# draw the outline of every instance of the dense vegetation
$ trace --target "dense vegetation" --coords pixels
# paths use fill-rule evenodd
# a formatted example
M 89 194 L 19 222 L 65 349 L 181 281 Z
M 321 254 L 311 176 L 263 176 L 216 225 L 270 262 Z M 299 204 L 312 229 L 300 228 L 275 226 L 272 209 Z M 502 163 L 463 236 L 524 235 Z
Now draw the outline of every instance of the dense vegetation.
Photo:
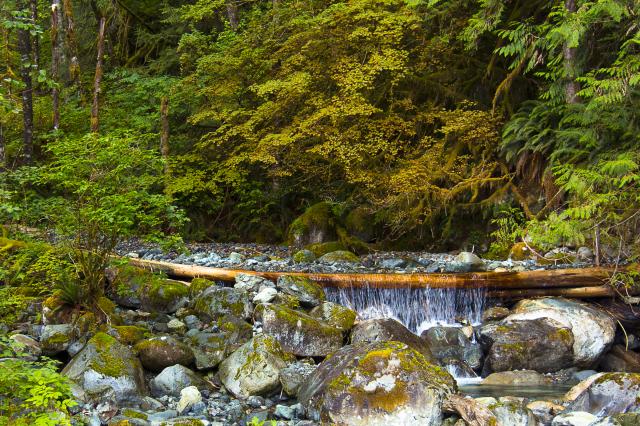
M 165 0 L 161 1 L 97 0 L 8 0 L 0 4 L 0 215 L 3 222 L 58 229 L 67 236 L 82 235 L 75 246 L 111 249 L 118 239 L 136 234 L 177 233 L 192 239 L 285 241 L 289 225 L 308 207 L 325 201 L 350 232 L 377 246 L 444 248 L 487 244 L 491 231 L 496 255 L 526 235 L 538 245 L 591 244 L 594 238 L 625 255 L 634 255 L 640 218 L 640 156 L 637 115 L 640 74 L 638 3 L 624 0 L 510 2 L 503 0 L 404 1 L 400 0 L 308 1 Z

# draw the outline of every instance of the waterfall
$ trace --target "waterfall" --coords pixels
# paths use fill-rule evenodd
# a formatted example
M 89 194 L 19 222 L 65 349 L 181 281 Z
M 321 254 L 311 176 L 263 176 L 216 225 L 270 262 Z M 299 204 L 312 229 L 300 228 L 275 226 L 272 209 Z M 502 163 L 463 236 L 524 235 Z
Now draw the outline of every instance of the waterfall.
M 445 289 L 422 288 L 418 289 L 386 289 L 367 287 L 351 287 L 349 288 L 325 288 L 328 300 L 348 307 L 357 312 L 360 319 L 393 318 L 400 322 L 413 332 L 419 335 L 422 331 L 436 325 L 455 325 L 461 320 L 466 320 L 473 324 L 480 324 L 486 296 L 486 289 L 482 288 L 466 289 L 449 288 Z

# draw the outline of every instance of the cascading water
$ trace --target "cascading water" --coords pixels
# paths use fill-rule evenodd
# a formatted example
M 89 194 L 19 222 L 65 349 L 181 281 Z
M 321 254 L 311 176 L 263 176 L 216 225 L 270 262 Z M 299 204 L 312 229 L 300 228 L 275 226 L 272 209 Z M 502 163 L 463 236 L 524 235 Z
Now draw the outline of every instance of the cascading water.
M 334 288 L 325 288 L 328 300 L 349 307 L 358 313 L 359 319 L 394 318 L 418 335 L 424 330 L 436 325 L 456 325 L 462 319 L 474 324 L 480 324 L 486 297 L 486 292 L 485 288 L 465 289 L 450 288 L 444 289 L 421 288 L 417 289 L 386 289 L 366 287 Z

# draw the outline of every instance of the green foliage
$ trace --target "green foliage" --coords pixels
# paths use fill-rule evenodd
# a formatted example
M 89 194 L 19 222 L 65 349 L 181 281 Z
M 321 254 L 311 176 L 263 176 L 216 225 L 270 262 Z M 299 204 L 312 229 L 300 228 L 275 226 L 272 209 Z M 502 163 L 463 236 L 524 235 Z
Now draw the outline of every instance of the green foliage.
M 0 395 L 0 423 L 21 426 L 33 425 L 40 426 L 60 426 L 71 425 L 68 408 L 77 404 L 72 398 L 69 380 L 57 372 L 58 362 L 50 360 L 32 361 L 29 356 L 17 342 L 4 336 L 0 336 Z
M 509 206 L 504 206 L 499 208 L 494 218 L 489 222 L 496 228 L 490 235 L 493 240 L 489 248 L 489 257 L 494 257 L 498 258 L 507 256 L 513 244 L 517 242 L 518 238 L 522 236 L 522 226 L 525 220 L 524 214 L 521 209 L 516 208 Z

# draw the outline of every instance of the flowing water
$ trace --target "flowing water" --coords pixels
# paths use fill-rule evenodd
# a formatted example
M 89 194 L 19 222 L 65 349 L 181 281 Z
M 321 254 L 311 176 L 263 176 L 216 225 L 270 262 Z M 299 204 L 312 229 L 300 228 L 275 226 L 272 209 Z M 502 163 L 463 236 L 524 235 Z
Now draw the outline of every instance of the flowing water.
M 433 289 L 429 288 L 411 289 L 384 289 L 368 287 L 353 287 L 347 288 L 325 288 L 328 300 L 349 307 L 358 313 L 360 319 L 394 318 L 418 335 L 423 331 L 436 325 L 455 325 L 464 320 L 472 324 L 480 324 L 486 297 L 486 289 L 482 288 L 470 289 Z

